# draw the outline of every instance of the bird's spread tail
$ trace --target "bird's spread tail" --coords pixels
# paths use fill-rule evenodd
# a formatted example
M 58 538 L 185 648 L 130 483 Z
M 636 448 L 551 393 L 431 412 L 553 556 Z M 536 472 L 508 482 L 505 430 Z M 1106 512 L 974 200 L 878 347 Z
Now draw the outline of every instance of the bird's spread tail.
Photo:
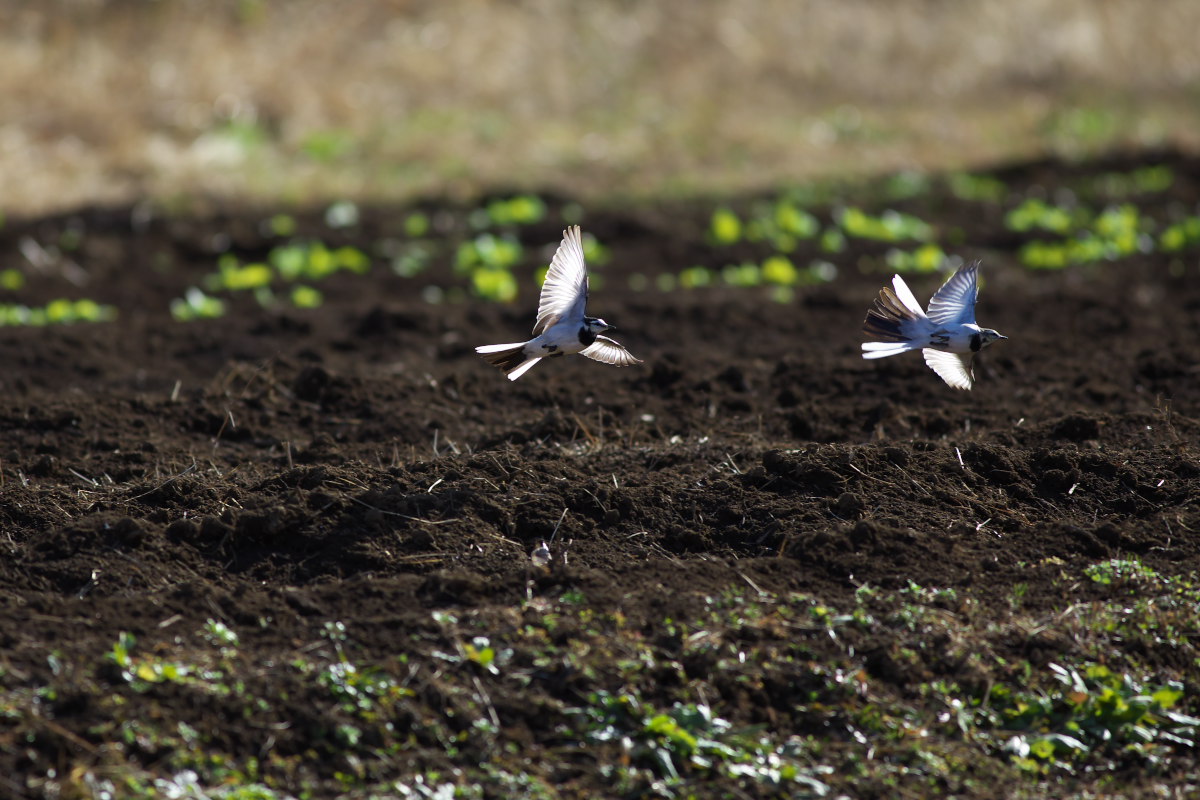
M 870 308 L 863 323 L 863 333 L 878 341 L 863 344 L 863 359 L 885 359 L 890 355 L 898 355 L 909 350 L 918 350 L 927 344 L 923 323 L 927 319 L 904 279 L 897 275 L 892 280 L 892 288 L 883 287 L 875 301 L 875 306 Z
M 899 275 L 893 277 L 893 287 L 885 287 L 881 289 L 863 324 L 863 331 L 874 340 L 861 345 L 863 359 L 874 359 L 892 356 L 911 350 L 920 349 L 926 342 L 922 323 L 927 319 L 909 288 Z
M 896 355 L 913 350 L 921 349 L 922 345 L 915 342 L 868 342 L 861 345 L 863 359 L 877 359 Z
M 524 351 L 525 343 L 512 343 L 510 344 L 486 345 L 475 348 L 476 352 L 492 365 L 505 372 L 510 380 L 516 380 L 541 359 L 534 357 L 527 358 Z
M 879 293 L 872 308 L 868 311 L 863 327 L 864 332 L 874 340 L 889 343 L 904 343 L 912 341 L 913 325 L 925 316 L 918 310 L 911 309 L 890 287 L 884 287 Z

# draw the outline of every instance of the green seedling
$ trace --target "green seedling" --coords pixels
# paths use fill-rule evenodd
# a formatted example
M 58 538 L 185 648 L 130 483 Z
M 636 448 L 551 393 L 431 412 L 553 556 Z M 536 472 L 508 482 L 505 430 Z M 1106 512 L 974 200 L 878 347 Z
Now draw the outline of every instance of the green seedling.
M 461 243 L 457 250 L 455 260 L 455 272 L 461 275 L 468 275 L 479 267 L 495 270 L 509 270 L 519 262 L 523 253 L 521 245 L 516 239 L 506 236 L 499 237 L 489 233 L 483 233 L 470 240 Z
M 513 302 L 519 294 L 519 289 L 516 279 L 508 270 L 485 268 L 477 268 L 471 274 L 471 286 L 476 295 L 484 299 L 499 302 Z
M 1027 198 L 1017 207 L 1009 211 L 1005 217 L 1005 227 L 1018 232 L 1025 232 L 1033 230 L 1042 230 L 1065 235 L 1086 223 L 1088 216 L 1087 211 L 1079 208 L 1071 210 L 1058 206 L 1052 206 L 1037 198 Z
M 237 648 L 239 644 L 239 638 L 236 632 L 231 629 L 222 622 L 210 619 L 205 624 L 203 631 L 204 636 L 211 644 L 225 648 Z
M 279 302 L 274 291 L 268 286 L 263 286 L 253 290 L 253 295 L 257 303 L 264 308 L 270 308 L 276 306 Z
M 294 235 L 298 226 L 294 217 L 289 214 L 280 213 L 272 216 L 262 226 L 266 232 L 273 236 L 282 238 Z
M 827 775 L 833 770 L 825 767 L 808 768 L 800 759 L 801 750 L 794 741 L 776 743 L 759 728 L 736 729 L 704 703 L 676 703 L 669 711 L 657 712 L 649 708 L 634 694 L 626 692 L 614 694 L 602 690 L 589 694 L 587 705 L 575 711 L 584 739 L 599 745 L 618 743 L 632 762 L 647 769 L 667 787 L 680 785 L 686 780 L 719 775 L 746 779 L 765 786 L 780 788 L 787 786 L 792 797 L 824 796 L 830 788 L 816 775 Z
M 274 248 L 268 255 L 268 262 L 284 280 L 291 281 L 303 279 L 317 281 L 322 280 L 339 271 L 347 271 L 357 274 L 364 274 L 370 270 L 370 258 L 362 251 L 354 247 L 346 246 L 331 250 L 321 242 L 310 242 L 292 243 Z
M 1049 116 L 1044 125 L 1045 132 L 1052 138 L 1059 142 L 1062 147 L 1076 150 L 1089 147 L 1096 147 L 1112 139 L 1117 122 L 1112 111 L 1102 108 L 1077 107 L 1060 110 Z
M 327 163 L 343 158 L 351 154 L 356 149 L 356 141 L 351 133 L 341 130 L 328 130 L 311 133 L 301 141 L 300 148 L 305 155 L 316 161 Z
M 101 305 L 90 299 L 83 299 L 75 301 L 64 299 L 58 299 L 49 302 L 45 307 L 45 316 L 48 324 L 70 324 L 78 322 L 100 322 L 114 320 L 117 314 L 115 307 L 107 305 Z
M 761 277 L 765 282 L 779 286 L 793 286 L 798 282 L 800 273 L 790 259 L 782 255 L 773 255 L 764 260 L 761 269 Z
M 218 144 L 221 150 L 229 149 L 244 157 L 261 148 L 270 140 L 270 134 L 266 127 L 256 120 L 248 119 L 233 119 L 202 135 L 204 140 Z
M 241 265 L 236 256 L 227 253 L 218 258 L 218 272 L 204 277 L 203 281 L 205 288 L 212 292 L 221 290 L 236 291 L 252 290 L 270 284 L 274 278 L 274 272 L 268 265 L 260 263 Z
M 838 228 L 828 228 L 821 233 L 819 244 L 820 248 L 823 252 L 830 253 L 839 253 L 845 250 L 846 244 L 846 239 L 844 234 Z
M 45 314 L 44 309 L 32 309 L 26 306 L 18 304 L 1 304 L 0 309 L 0 326 L 38 326 L 45 325 Z
M 132 651 L 136 643 L 136 638 L 133 634 L 122 631 L 110 652 L 106 656 L 109 661 L 117 666 L 124 673 L 132 666 Z
M 49 302 L 45 307 L 29 307 L 19 304 L 0 304 L 0 326 L 39 326 L 88 322 L 107 322 L 117 318 L 117 309 L 112 306 L 99 304 L 89 299 L 75 300 L 57 299 Z
M 718 246 L 730 246 L 743 241 L 756 242 L 769 241 L 779 252 L 792 252 L 800 240 L 812 238 L 820 232 L 820 224 L 814 216 L 802 208 L 789 196 L 784 196 L 772 201 L 757 202 L 748 217 L 744 219 L 728 206 L 717 207 L 711 214 L 707 236 L 709 243 Z
M 72 252 L 77 251 L 82 244 L 84 232 L 81 226 L 73 226 L 65 228 L 60 234 L 57 243 L 59 249 L 64 252 Z
M 183 682 L 191 671 L 186 666 L 165 661 L 154 657 L 135 658 L 132 654 L 137 639 L 132 633 L 121 632 L 116 643 L 107 655 L 107 659 L 117 667 L 123 680 L 139 690 L 145 690 L 149 684 Z
M 589 266 L 594 267 L 604 265 L 610 260 L 611 256 L 609 249 L 605 246 L 594 236 L 588 233 L 583 233 L 581 238 L 585 259 Z
M 290 244 L 273 248 L 269 254 L 268 259 L 271 266 L 286 280 L 295 280 L 305 273 L 309 259 L 309 253 L 305 246 L 300 244 Z
M 576 202 L 568 202 L 561 206 L 559 212 L 562 222 L 567 225 L 578 224 L 582 225 L 585 217 L 585 211 L 582 205 Z
M 470 641 L 459 644 L 457 653 L 449 653 L 441 651 L 435 651 L 434 656 L 447 662 L 455 664 L 467 663 L 474 664 L 489 674 L 497 676 L 501 674 L 500 667 L 505 665 L 511 661 L 513 654 L 513 648 L 505 648 L 497 649 L 486 636 L 476 636 Z
M 751 242 L 768 241 L 779 252 L 793 252 L 799 241 L 812 238 L 820 232 L 820 224 L 816 217 L 799 207 L 789 199 L 781 198 L 769 204 L 761 203 L 755 206 L 753 215 L 745 225 L 744 238 Z
M 1165 252 L 1176 252 L 1200 245 L 1200 216 L 1192 216 L 1170 225 L 1160 234 L 1159 245 Z
M 431 224 L 428 215 L 422 212 L 413 212 L 406 216 L 403 225 L 405 234 L 411 238 L 420 238 L 425 236 L 430 232 Z
M 737 214 L 730 209 L 722 207 L 714 211 L 710 221 L 709 236 L 714 243 L 720 245 L 729 245 L 737 243 L 742 237 L 742 223 Z
M 775 285 L 771 287 L 769 294 L 771 301 L 780 304 L 788 304 L 794 301 L 795 297 L 795 290 L 790 286 Z
M 1077 261 L 1081 256 L 1073 251 L 1069 244 L 1061 243 L 1050 243 L 1039 241 L 1031 241 L 1022 247 L 1019 254 L 1020 260 L 1026 265 L 1035 269 L 1062 269 Z
M 926 243 L 912 251 L 905 251 L 893 248 L 886 253 L 885 260 L 889 269 L 896 272 L 906 272 L 927 273 L 936 271 L 945 261 L 947 256 L 941 247 L 933 243 Z
M 330 205 L 325 214 L 325 221 L 328 228 L 339 229 L 353 227 L 359 224 L 360 218 L 360 212 L 356 204 L 347 200 L 340 200 Z
M 1021 768 L 1040 773 L 1052 768 L 1071 768 L 1072 764 L 1099 756 L 1136 755 L 1149 758 L 1166 749 L 1193 749 L 1200 729 L 1200 719 L 1172 710 L 1184 696 L 1183 685 L 1173 681 L 1156 688 L 1099 664 L 1087 665 L 1080 670 L 1050 663 L 1049 668 L 1059 688 L 1041 692 L 1014 692 L 1006 687 L 993 687 L 985 714 L 995 726 L 1011 730 L 1028 731 L 1009 738 L 1006 748 Z
M 1091 184 L 1092 191 L 1096 194 L 1118 199 L 1136 195 L 1154 194 L 1164 192 L 1173 185 L 1175 178 L 1173 170 L 1165 164 L 1140 168 L 1127 173 L 1106 173 L 1096 177 Z
M 361 669 L 347 661 L 339 661 L 327 665 L 318 672 L 317 683 L 326 689 L 335 702 L 347 713 L 363 718 L 370 718 L 389 709 L 399 700 L 413 695 L 412 690 L 402 687 L 390 676 L 381 670 L 374 668 Z
M 888 177 L 885 181 L 883 187 L 885 196 L 891 200 L 904 200 L 927 193 L 930 189 L 931 179 L 926 173 L 914 171 L 904 171 Z
M 960 200 L 996 203 L 1002 201 L 1008 188 L 1002 181 L 991 176 L 970 174 L 960 172 L 949 175 L 947 179 L 948 186 L 952 194 Z
M 1127 584 L 1159 580 L 1159 574 L 1136 559 L 1114 559 L 1090 565 L 1084 569 L 1084 574 L 1094 582 L 1102 585 Z
M 508 226 L 532 224 L 538 222 L 544 218 L 546 213 L 546 205 L 539 197 L 529 194 L 521 194 L 508 199 L 499 199 L 491 201 L 486 208 L 487 218 L 490 223 L 497 226 Z
M 1147 252 L 1153 249 L 1155 242 L 1149 232 L 1152 222 L 1142 217 L 1135 206 L 1127 204 L 1106 209 L 1088 222 L 1070 238 L 1055 242 L 1029 241 L 1020 250 L 1021 261 L 1032 268 L 1047 269 L 1060 269 L 1070 265 L 1092 263 L 1103 260 L 1114 260 L 1139 252 Z
M 324 295 L 318 290 L 309 286 L 299 285 L 293 288 L 290 295 L 291 302 L 295 307 L 307 309 L 316 308 L 322 305 L 324 301 Z
M 493 675 L 501 675 L 499 667 L 509 662 L 513 653 L 512 649 L 506 648 L 498 651 L 486 636 L 476 636 L 473 640 L 462 645 L 463 655 L 466 660 Z
M 801 276 L 801 282 L 810 284 L 827 283 L 835 280 L 838 274 L 838 268 L 834 263 L 819 259 L 814 259 L 809 265 Z
M 1137 169 L 1131 172 L 1129 177 L 1135 191 L 1142 193 L 1156 193 L 1166 191 L 1174 184 L 1175 176 L 1173 171 L 1170 167 L 1163 165 L 1157 165 Z
M 25 278 L 23 274 L 20 270 L 11 268 L 0 271 L 0 289 L 15 291 L 25 287 Z
M 889 209 L 878 216 L 870 215 L 856 207 L 845 207 L 834 215 L 845 234 L 859 238 L 888 242 L 895 242 L 907 240 L 927 241 L 933 238 L 934 232 L 932 226 L 916 217 L 905 213 Z
M 424 271 L 431 263 L 433 252 L 429 245 L 420 241 L 415 241 L 398 246 L 391 258 L 391 267 L 394 274 L 407 278 L 414 277 Z
M 706 267 L 697 265 L 692 267 L 686 268 L 679 273 L 678 280 L 678 285 L 685 289 L 702 288 L 707 287 L 712 285 L 714 281 L 714 275 L 712 270 Z
M 757 264 L 749 262 L 736 265 L 728 265 L 722 268 L 721 273 L 722 280 L 728 285 L 743 288 L 759 286 L 762 282 L 761 270 Z
M 816 217 L 804 210 L 785 200 L 778 200 L 774 206 L 773 221 L 779 231 L 799 239 L 810 239 L 820 231 L 820 225 Z
M 225 302 L 219 298 L 208 296 L 198 287 L 188 287 L 183 298 L 177 298 L 171 301 L 170 310 L 173 317 L 178 321 L 190 321 L 200 319 L 214 319 L 222 317 L 226 312 Z

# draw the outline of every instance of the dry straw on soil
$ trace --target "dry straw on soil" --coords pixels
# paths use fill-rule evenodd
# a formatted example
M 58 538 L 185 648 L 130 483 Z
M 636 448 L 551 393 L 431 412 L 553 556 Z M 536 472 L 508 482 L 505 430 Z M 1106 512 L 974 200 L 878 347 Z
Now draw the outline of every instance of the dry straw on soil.
M 733 190 L 824 174 L 975 163 L 1045 150 L 1072 151 L 1126 142 L 1196 145 L 1199 6 L 1189 0 L 1085 2 L 792 2 L 761 0 L 698 4 L 683 0 L 655 3 L 447 2 L 135 2 L 61 0 L 4 4 L 0 15 L 0 180 L 8 189 L 0 209 L 28 213 L 149 194 L 163 198 L 210 194 L 300 201 L 337 196 L 396 198 L 432 191 L 466 192 L 496 184 L 560 187 L 578 196 Z

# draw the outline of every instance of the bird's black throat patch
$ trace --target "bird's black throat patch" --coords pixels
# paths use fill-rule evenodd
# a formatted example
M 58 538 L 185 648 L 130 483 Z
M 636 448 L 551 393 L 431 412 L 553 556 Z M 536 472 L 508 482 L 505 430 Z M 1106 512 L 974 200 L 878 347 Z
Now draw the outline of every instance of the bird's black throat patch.
M 585 348 L 591 345 L 596 341 L 597 335 L 590 330 L 586 324 L 579 329 L 578 339 Z
M 983 347 L 982 334 L 976 333 L 970 337 L 970 350 L 973 352 L 977 352 Z

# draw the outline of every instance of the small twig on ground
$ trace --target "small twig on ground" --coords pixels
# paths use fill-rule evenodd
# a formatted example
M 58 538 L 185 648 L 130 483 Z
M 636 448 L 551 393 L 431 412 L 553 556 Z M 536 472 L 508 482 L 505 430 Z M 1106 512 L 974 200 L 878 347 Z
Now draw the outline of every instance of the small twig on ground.
M 353 502 L 384 515 L 393 516 L 423 524 L 436 525 L 448 524 L 454 522 L 460 521 L 460 518 L 452 518 L 441 520 L 430 520 L 394 512 L 379 508 L 354 497 L 347 497 Z
M 596 447 L 600 444 L 596 437 L 592 434 L 587 426 L 577 414 L 573 413 L 572 415 L 577 425 L 584 435 L 584 436 L 593 447 Z
M 548 544 L 553 544 L 554 541 L 560 527 L 567 513 L 568 509 L 564 508 L 559 520 L 555 527 L 549 540 L 548 539 Z
M 193 461 L 191 465 L 175 475 L 170 477 L 153 488 L 133 497 L 127 499 L 128 501 L 137 500 L 155 492 L 181 477 L 197 469 L 197 462 Z

